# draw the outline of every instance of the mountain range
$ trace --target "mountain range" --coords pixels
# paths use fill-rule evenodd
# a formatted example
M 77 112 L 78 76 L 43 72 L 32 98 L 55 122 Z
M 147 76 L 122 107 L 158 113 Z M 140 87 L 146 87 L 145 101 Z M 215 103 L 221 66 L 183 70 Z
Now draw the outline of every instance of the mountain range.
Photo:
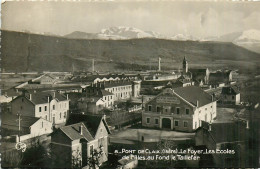
M 92 70 L 92 59 L 95 59 L 95 70 L 100 71 L 117 71 L 138 70 L 157 69 L 158 61 L 158 56 L 162 59 L 161 64 L 163 70 L 168 69 L 181 69 L 182 57 L 186 57 L 191 67 L 207 67 L 213 69 L 226 68 L 231 69 L 239 69 L 254 72 L 259 69 L 259 62 L 260 54 L 248 50 L 229 42 L 188 41 L 190 40 L 183 41 L 154 38 L 120 39 L 122 40 L 82 39 L 74 39 L 66 37 L 50 36 L 20 32 L 6 31 L 2 31 L 1 34 L 1 67 L 3 71 L 62 71 L 85 70 Z
M 106 29 L 102 29 L 99 33 L 89 33 L 77 31 L 71 33 L 64 36 L 64 37 L 74 39 L 93 39 L 112 40 L 135 39 L 141 38 L 164 39 L 170 40 L 185 41 L 189 40 L 194 41 L 208 41 L 227 42 L 231 42 L 242 47 L 244 47 L 255 52 L 256 52 L 260 53 L 260 31 L 254 29 L 248 30 L 241 32 L 236 32 L 220 36 L 220 37 L 214 36 L 216 37 L 199 38 L 191 35 L 177 34 L 173 36 L 169 37 L 168 37 L 157 32 L 151 31 L 144 31 L 136 28 L 120 26 L 118 27 L 110 27 Z

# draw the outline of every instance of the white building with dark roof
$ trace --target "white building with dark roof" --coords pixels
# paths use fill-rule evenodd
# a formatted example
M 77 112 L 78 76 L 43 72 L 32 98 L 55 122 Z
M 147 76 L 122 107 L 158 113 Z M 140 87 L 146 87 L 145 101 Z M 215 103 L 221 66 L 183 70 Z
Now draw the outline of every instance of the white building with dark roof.
M 132 97 L 138 97 L 140 94 L 141 85 L 141 81 L 135 81 L 123 80 L 119 81 L 112 81 L 96 83 L 96 84 L 93 83 L 89 86 L 82 90 L 85 92 L 90 96 L 95 95 L 99 92 L 103 90 L 107 91 L 114 94 L 114 99 L 115 101 L 123 99 L 128 99 Z
M 16 115 L 7 114 L 3 114 L 1 119 L 2 135 L 5 136 L 16 135 L 16 141 L 18 142 L 19 139 L 18 136 L 20 134 L 20 141 L 22 141 L 35 137 L 51 133 L 52 131 L 52 123 L 44 119 L 36 117 L 22 116 L 20 118 L 20 132 L 19 131 L 19 127 L 18 116 Z
M 146 127 L 161 128 L 165 128 L 173 130 L 182 131 L 186 131 L 190 132 L 195 130 L 201 125 L 201 121 L 211 122 L 215 119 L 217 114 L 216 109 L 216 101 L 212 96 L 205 92 L 201 88 L 194 86 L 189 86 L 183 87 L 173 89 L 167 88 L 161 93 L 154 98 L 148 101 L 145 105 L 145 110 L 142 114 L 142 125 Z
M 108 160 L 108 137 L 110 133 L 108 126 L 104 117 L 97 116 L 93 116 L 78 114 L 72 114 L 69 118 L 65 126 L 62 127 L 52 133 L 51 138 L 52 149 L 54 162 L 57 167 L 71 168 L 77 166 L 81 168 L 88 166 L 88 161 L 91 156 L 97 156 L 93 155 L 96 151 L 101 153 L 99 160 L 100 164 Z M 90 166 L 89 166 L 91 168 L 95 168 Z
M 238 88 L 239 87 L 233 86 L 229 86 L 227 87 L 223 87 L 221 93 L 220 99 L 219 99 L 221 103 L 226 104 L 232 104 L 239 105 L 240 103 L 240 92 Z
M 18 113 L 25 116 L 37 117 L 42 118 L 53 123 L 54 124 L 58 124 L 65 123 L 66 121 L 67 116 L 69 108 L 69 98 L 57 92 L 39 92 L 37 93 L 26 93 L 23 95 L 19 96 L 12 101 L 11 104 L 11 108 L 12 114 L 16 115 Z

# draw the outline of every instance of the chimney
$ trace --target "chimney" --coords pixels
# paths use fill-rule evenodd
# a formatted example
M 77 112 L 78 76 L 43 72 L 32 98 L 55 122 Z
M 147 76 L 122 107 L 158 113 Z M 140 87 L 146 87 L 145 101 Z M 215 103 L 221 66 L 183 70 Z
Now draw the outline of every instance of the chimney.
M 197 99 L 196 106 L 199 107 L 199 101 Z
M 32 94 L 29 94 L 29 100 L 32 100 Z
M 68 94 L 66 94 L 67 100 L 69 100 L 69 98 Z
M 249 129 L 249 120 L 247 120 L 246 123 L 246 129 Z
M 53 92 L 53 98 L 55 98 L 55 92 Z
M 214 99 L 214 96 L 212 94 L 211 96 L 211 100 L 213 103 Z
M 81 124 L 79 129 L 80 135 L 83 135 L 83 125 Z
M 161 71 L 161 58 L 159 56 L 158 63 L 158 71 Z
M 50 101 L 50 97 L 48 95 L 48 104 Z

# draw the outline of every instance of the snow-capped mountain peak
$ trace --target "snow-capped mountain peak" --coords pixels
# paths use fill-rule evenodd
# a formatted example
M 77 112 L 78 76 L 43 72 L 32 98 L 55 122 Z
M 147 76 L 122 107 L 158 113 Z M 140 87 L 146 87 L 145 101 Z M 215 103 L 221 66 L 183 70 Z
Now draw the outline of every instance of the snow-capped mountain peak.
M 259 30 L 251 29 L 249 30 L 243 31 L 241 35 L 233 41 L 236 43 L 248 43 L 252 42 L 250 43 L 260 42 L 260 32 Z
M 143 38 L 157 38 L 164 37 L 160 34 L 152 31 L 144 31 L 137 28 L 121 26 L 117 26 L 119 27 L 111 27 L 104 29 L 101 30 L 98 34 L 99 37 L 106 37 L 108 36 L 113 37 L 117 37 L 121 39 L 126 39 Z

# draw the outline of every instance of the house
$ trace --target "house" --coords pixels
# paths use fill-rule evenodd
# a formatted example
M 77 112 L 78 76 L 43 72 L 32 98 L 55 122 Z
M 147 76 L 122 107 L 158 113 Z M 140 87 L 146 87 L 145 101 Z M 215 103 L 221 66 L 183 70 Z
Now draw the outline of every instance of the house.
M 2 90 L 1 93 L 0 99 L 0 103 L 8 103 L 10 102 L 18 96 L 22 94 L 22 93 L 15 89 L 12 88 L 7 90 Z
M 18 135 L 20 134 L 20 142 L 21 140 L 22 141 L 39 136 L 40 136 L 51 133 L 52 131 L 52 123 L 44 119 L 37 117 L 24 116 L 20 116 L 20 133 L 19 131 L 19 120 L 18 122 L 19 117 L 16 115 L 6 114 L 2 114 L 2 118 L 1 122 L 2 128 L 2 134 L 3 136 L 7 136 L 16 135 L 16 143 L 17 141 L 18 143 L 19 139 Z
M 238 87 L 234 86 L 229 86 L 227 87 L 223 87 L 221 92 L 220 101 L 221 103 L 226 104 L 230 104 L 239 105 L 240 103 L 240 93 L 238 89 Z
M 92 116 L 80 114 L 72 114 L 69 118 L 67 124 L 59 129 L 52 133 L 51 140 L 53 156 L 54 162 L 57 166 L 62 167 L 69 168 L 77 166 L 81 168 L 87 166 L 88 162 L 90 164 L 92 159 L 98 157 L 94 154 L 95 150 L 100 153 L 99 165 L 108 160 L 108 137 L 110 133 L 109 129 L 104 116 L 103 117 L 97 116 Z
M 12 101 L 11 104 L 11 108 L 12 114 L 17 115 L 15 114 L 19 113 L 24 116 L 37 117 L 42 118 L 53 123 L 54 124 L 61 124 L 66 122 L 68 110 L 69 110 L 69 98 L 57 92 L 38 92 L 36 93 L 24 93 L 23 95 L 19 96 Z
M 78 102 L 77 106 L 80 111 L 93 114 L 98 114 L 99 111 L 103 110 L 105 105 L 105 101 L 102 98 L 98 97 L 93 97 L 89 98 L 87 97 L 83 97 L 79 99 Z
M 196 146 L 205 146 L 208 152 L 211 150 L 215 151 L 214 153 L 210 153 L 212 157 L 213 161 L 215 165 L 214 167 L 244 167 L 248 166 L 247 163 L 247 157 L 249 156 L 248 152 L 247 143 L 248 138 L 249 126 L 247 122 L 236 121 L 238 122 L 218 123 L 212 123 L 202 122 L 202 126 L 196 130 L 195 138 Z
M 114 101 L 120 100 L 123 99 L 128 99 L 132 97 L 138 97 L 140 94 L 141 85 L 141 81 L 135 81 L 124 80 L 120 81 L 113 81 L 96 83 L 96 84 L 93 83 L 89 86 L 82 90 L 87 93 L 87 95 L 91 96 L 95 95 L 102 90 L 105 90 L 114 94 Z
M 175 81 L 169 82 L 168 82 L 167 86 L 173 88 L 181 87 L 192 86 L 194 85 L 194 81 L 193 83 L 192 79 L 186 77 L 182 75 L 174 82 Z
M 146 127 L 155 127 L 157 128 L 191 132 L 198 128 L 201 124 L 202 120 L 209 122 L 214 120 L 217 114 L 216 107 L 216 101 L 212 96 L 205 92 L 201 88 L 194 86 L 186 86 L 188 87 L 183 87 L 171 89 L 172 88 L 167 88 L 161 93 L 152 99 L 146 102 L 144 111 L 142 114 L 142 125 Z

